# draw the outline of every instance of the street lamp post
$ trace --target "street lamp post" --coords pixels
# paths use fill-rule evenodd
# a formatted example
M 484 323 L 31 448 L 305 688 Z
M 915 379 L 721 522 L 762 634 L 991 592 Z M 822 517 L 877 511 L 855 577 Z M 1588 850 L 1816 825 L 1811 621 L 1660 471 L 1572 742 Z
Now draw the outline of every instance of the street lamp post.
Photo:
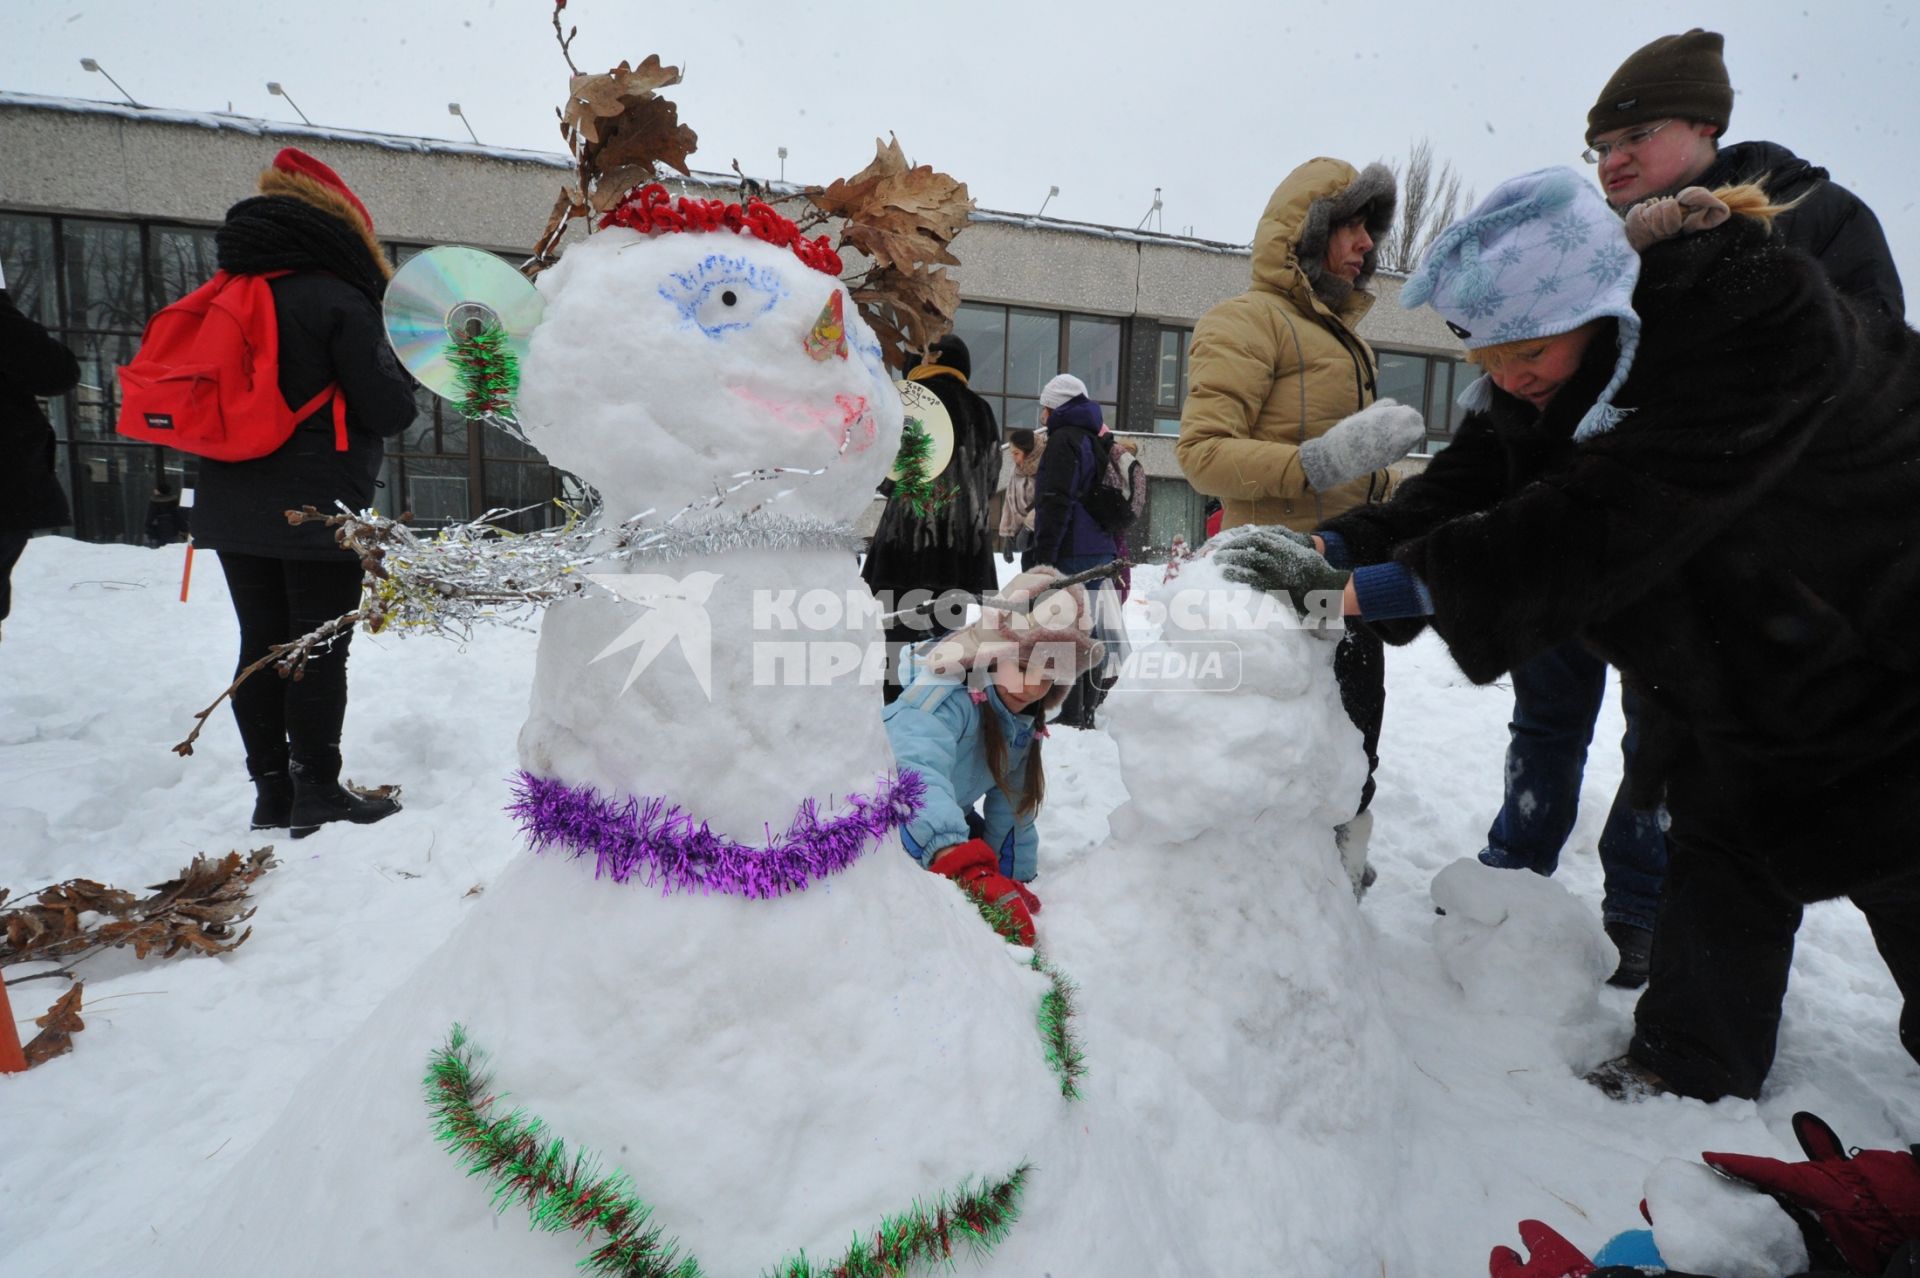
M 129 104 L 137 108 L 141 106 L 124 87 L 119 84 L 96 60 L 90 57 L 84 57 L 79 60 L 85 71 L 102 74 L 127 100 Z
M 286 91 L 280 82 L 270 81 L 265 85 L 270 94 L 283 97 L 307 125 L 311 126 L 313 122 L 310 120 Z
M 460 103 L 451 101 L 448 105 L 449 114 L 460 118 L 473 141 L 479 145 L 479 140 L 471 125 L 470 121 L 465 117 Z

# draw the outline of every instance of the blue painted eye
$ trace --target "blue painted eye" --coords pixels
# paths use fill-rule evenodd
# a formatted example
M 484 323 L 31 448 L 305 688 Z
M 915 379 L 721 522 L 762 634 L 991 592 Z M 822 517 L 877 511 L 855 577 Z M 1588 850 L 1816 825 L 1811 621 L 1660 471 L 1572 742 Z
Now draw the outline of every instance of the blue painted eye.
M 767 313 L 787 295 L 787 288 L 775 272 L 739 257 L 716 254 L 708 256 L 693 269 L 672 275 L 659 289 L 659 295 L 677 307 L 684 319 L 713 339 L 750 326 L 757 318 Z

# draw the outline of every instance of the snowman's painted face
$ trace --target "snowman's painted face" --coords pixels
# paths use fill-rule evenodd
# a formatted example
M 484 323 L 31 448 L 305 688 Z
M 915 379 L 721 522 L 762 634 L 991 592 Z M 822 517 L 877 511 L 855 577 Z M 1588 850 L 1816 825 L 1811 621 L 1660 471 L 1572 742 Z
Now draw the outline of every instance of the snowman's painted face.
M 849 520 L 862 511 L 897 450 L 903 410 L 875 338 L 838 280 L 806 266 L 785 249 L 726 231 L 649 236 L 614 227 L 569 248 L 559 263 L 539 278 L 547 312 L 532 337 L 517 407 L 530 439 L 556 465 L 573 472 L 602 492 L 611 517 L 623 519 L 650 509 L 663 518 L 718 492 L 738 489 L 721 509 L 762 508 L 793 517 Z

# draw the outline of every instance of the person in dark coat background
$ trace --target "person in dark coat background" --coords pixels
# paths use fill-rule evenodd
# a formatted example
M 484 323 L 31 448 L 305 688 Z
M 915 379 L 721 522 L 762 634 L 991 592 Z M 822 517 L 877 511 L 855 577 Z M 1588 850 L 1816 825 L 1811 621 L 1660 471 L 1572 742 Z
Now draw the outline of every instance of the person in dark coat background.
M 934 342 L 925 360 L 906 375 L 933 393 L 947 410 L 954 432 L 953 451 L 947 466 L 935 482 L 945 502 L 928 516 L 915 512 L 906 500 L 890 496 L 871 541 L 862 577 L 890 611 L 911 591 L 937 597 L 952 590 L 975 596 L 992 593 L 997 584 L 992 552 L 991 502 L 1000 469 L 1000 429 L 990 404 L 970 389 L 971 355 L 963 339 L 951 334 Z M 933 615 L 895 621 L 887 626 L 888 677 L 882 694 L 889 705 L 901 692 L 897 667 L 901 646 L 932 637 Z
M 1064 373 L 1049 380 L 1040 397 L 1042 423 L 1048 430 L 1047 445 L 1034 481 L 1034 542 L 1021 558 L 1023 571 L 1049 565 L 1069 576 L 1120 558 L 1118 539 L 1100 525 L 1088 511 L 1084 501 L 1107 467 L 1112 442 L 1099 407 L 1079 377 Z M 1095 712 L 1112 682 L 1111 666 L 1120 646 L 1115 642 L 1110 645 L 1108 663 L 1080 674 L 1054 723 L 1088 730 L 1095 725 Z M 1105 639 L 1113 638 L 1111 579 L 1088 581 L 1089 597 Z
M 1650 977 L 1628 1051 L 1588 1077 L 1612 1096 L 1664 1091 L 1706 1099 L 1757 1096 L 1770 1069 L 1803 904 L 1846 896 L 1862 911 L 1905 1002 L 1899 1038 L 1920 1060 L 1920 849 L 1912 823 L 1920 802 L 1920 571 L 1920 335 L 1870 306 L 1839 296 L 1815 260 L 1770 240 L 1762 221 L 1737 215 L 1720 227 L 1649 244 L 1630 306 L 1578 323 L 1595 279 L 1633 256 L 1625 240 L 1643 217 L 1575 216 L 1592 191 L 1564 168 L 1512 180 L 1441 237 L 1402 293 L 1409 306 L 1428 299 L 1495 371 L 1467 392 L 1476 404 L 1450 447 L 1384 506 L 1352 510 L 1323 531 L 1326 560 L 1296 546 L 1276 546 L 1254 573 L 1267 589 L 1344 589 L 1347 608 L 1400 644 L 1431 624 L 1469 678 L 1486 684 L 1548 647 L 1575 639 L 1618 668 L 1647 711 L 1629 782 L 1637 807 L 1667 806 L 1670 867 L 1655 921 Z M 1736 210 L 1766 199 L 1749 187 L 1723 195 Z M 1574 287 L 1539 291 L 1549 274 Z
M 1821 263 L 1838 292 L 1863 300 L 1897 320 L 1905 313 L 1901 283 L 1880 225 L 1869 207 L 1820 169 L 1773 142 L 1751 141 L 1720 147 L 1735 102 L 1719 34 L 1698 29 L 1652 41 L 1629 56 L 1612 75 L 1587 116 L 1587 153 L 1609 205 L 1623 215 L 1633 206 L 1694 186 L 1713 188 L 1757 181 L 1777 205 L 1794 205 L 1774 220 L 1773 240 L 1806 251 Z M 1576 819 L 1586 753 L 1606 691 L 1606 665 L 1576 643 L 1545 651 L 1513 672 L 1514 707 L 1502 805 L 1490 826 L 1481 859 L 1489 864 L 1552 873 Z M 1655 904 L 1668 857 L 1656 813 L 1634 807 L 1623 785 L 1613 800 L 1599 837 L 1598 853 L 1610 885 L 1607 926 L 1622 956 L 1611 983 L 1635 989 L 1645 983 Z M 1639 702 L 1630 692 L 1623 695 L 1627 731 L 1622 748 L 1629 765 L 1641 739 Z
M 279 332 L 280 389 L 290 404 L 303 404 L 334 383 L 345 399 L 348 448 L 337 452 L 330 405 L 323 405 L 272 455 L 240 462 L 202 461 L 194 518 L 195 544 L 218 552 L 240 626 L 239 668 L 359 605 L 362 567 L 321 524 L 288 525 L 284 512 L 309 505 L 330 512 L 339 501 L 356 510 L 371 506 L 385 438 L 401 433 L 415 418 L 414 382 L 400 366 L 385 337 L 379 303 L 391 272 L 365 207 L 331 168 L 290 147 L 260 176 L 260 195 L 233 205 L 215 239 L 220 269 L 237 274 L 292 272 L 271 282 Z M 363 798 L 340 785 L 340 745 L 346 705 L 349 632 L 310 658 L 299 681 L 260 674 L 242 684 L 231 700 L 256 790 L 254 828 L 290 827 L 297 838 L 328 821 L 374 822 L 399 809 L 393 798 Z
M 17 308 L 0 279 L 0 624 L 9 616 L 11 605 L 10 577 L 33 531 L 61 527 L 71 522 L 70 508 L 55 471 L 55 437 L 51 426 L 36 400 L 70 391 L 79 381 L 78 359 L 38 323 Z

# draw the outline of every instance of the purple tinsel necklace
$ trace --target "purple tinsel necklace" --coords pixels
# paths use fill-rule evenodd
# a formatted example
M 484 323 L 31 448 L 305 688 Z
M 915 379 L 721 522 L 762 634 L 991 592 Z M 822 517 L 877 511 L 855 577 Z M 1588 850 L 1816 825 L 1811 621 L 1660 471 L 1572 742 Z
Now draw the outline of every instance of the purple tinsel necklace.
M 575 786 L 522 771 L 513 779 L 514 801 L 509 807 L 537 853 L 557 846 L 576 859 L 595 858 L 595 876 L 659 886 L 664 896 L 679 892 L 719 893 L 765 899 L 801 891 L 817 879 L 847 869 L 873 843 L 912 818 L 924 799 L 924 782 L 916 772 L 906 770 L 883 780 L 872 794 L 849 794 L 840 813 L 823 819 L 813 799 L 804 800 L 788 829 L 758 845 L 739 843 L 716 833 L 683 809 L 662 798 L 611 800 L 588 786 Z

